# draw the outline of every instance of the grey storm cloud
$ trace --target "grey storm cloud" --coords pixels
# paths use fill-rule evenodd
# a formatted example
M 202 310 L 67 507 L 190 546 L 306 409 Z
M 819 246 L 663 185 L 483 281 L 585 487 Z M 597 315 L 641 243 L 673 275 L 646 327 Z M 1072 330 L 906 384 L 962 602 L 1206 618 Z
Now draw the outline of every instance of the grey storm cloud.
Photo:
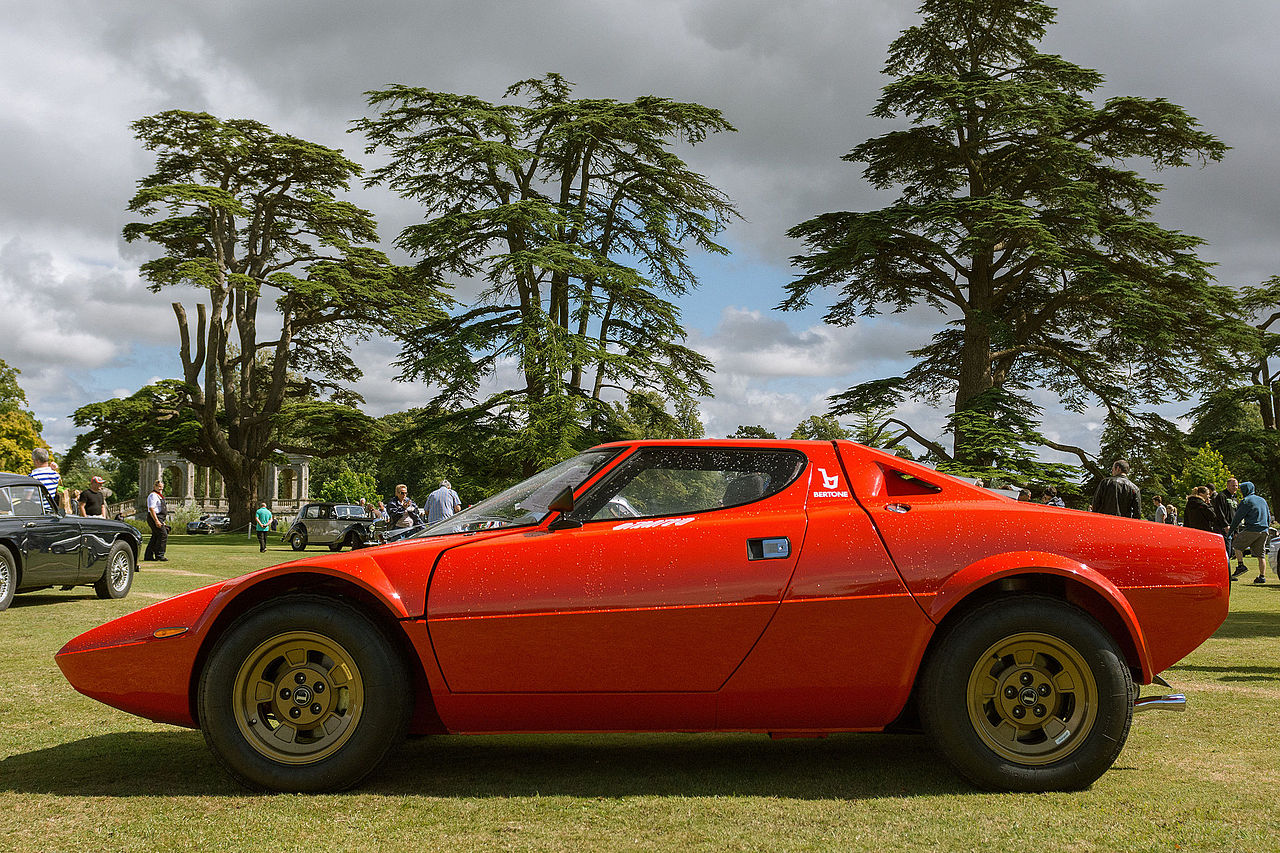
M 757 267 L 754 286 L 718 285 L 686 309 L 691 342 L 715 360 L 717 397 L 702 406 L 711 433 L 722 434 L 745 422 L 786 430 L 852 383 L 901 371 L 907 350 L 924 342 L 945 320 L 929 310 L 884 316 L 835 330 L 821 325 L 822 296 L 802 315 L 778 314 L 789 257 L 804 250 L 785 231 L 822 211 L 868 209 L 892 199 L 863 182 L 860 166 L 839 159 L 861 141 L 894 129 L 896 123 L 867 118 L 886 79 L 880 72 L 890 40 L 916 20 L 916 0 L 538 0 L 374 0 L 359 4 L 334 0 L 171 0 L 49 0 L 36 4 L 2 0 L 6 25 L 0 35 L 0 163 L 0 357 L 23 370 L 22 382 L 56 447 L 70 442 L 67 414 L 80 404 L 130 390 L 156 376 L 176 376 L 176 331 L 168 302 L 192 293 L 149 294 L 136 271 L 150 250 L 120 240 L 127 200 L 152 161 L 131 136 L 129 122 L 163 109 L 184 108 L 258 119 L 277 129 L 344 149 L 358 161 L 371 162 L 348 124 L 365 113 L 365 91 L 397 82 L 497 99 L 511 82 L 555 70 L 576 82 L 581 96 L 627 99 L 649 93 L 718 107 L 738 129 L 681 153 L 736 202 L 743 217 L 723 236 L 738 263 Z M 1274 223 L 1280 219 L 1280 194 L 1271 161 L 1280 115 L 1273 89 L 1280 62 L 1274 47 L 1280 4 L 1265 0 L 1213 4 L 1190 0 L 1064 0 L 1044 48 L 1107 75 L 1102 97 L 1124 94 L 1166 98 L 1185 107 L 1233 148 L 1224 163 L 1157 174 L 1167 188 L 1156 214 L 1163 224 L 1206 238 L 1205 254 L 1226 284 L 1254 284 L 1280 271 Z M 392 342 L 369 342 L 355 351 L 366 374 L 359 387 L 376 413 L 420 404 L 430 388 L 395 384 Z M 386 243 L 421 214 L 415 206 L 380 189 L 355 189 L 354 200 L 377 214 Z M 1051 417 L 1063 441 L 1096 444 L 1096 426 L 1087 414 Z M 942 416 L 921 405 L 910 413 L 937 430 Z

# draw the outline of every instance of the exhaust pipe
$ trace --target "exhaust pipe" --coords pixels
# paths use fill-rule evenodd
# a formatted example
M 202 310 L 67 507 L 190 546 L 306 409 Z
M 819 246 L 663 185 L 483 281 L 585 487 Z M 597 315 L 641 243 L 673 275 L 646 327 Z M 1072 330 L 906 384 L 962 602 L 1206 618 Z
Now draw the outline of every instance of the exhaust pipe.
M 1152 710 L 1165 710 L 1183 712 L 1185 708 L 1187 700 L 1185 695 L 1180 693 L 1173 693 L 1165 695 L 1137 698 L 1134 703 L 1134 713 Z M 1153 678 L 1154 683 L 1167 688 L 1171 687 L 1168 682 L 1158 675 Z
M 1185 711 L 1187 700 L 1185 694 L 1169 694 L 1167 695 L 1137 698 L 1134 703 L 1134 713 L 1153 710 Z

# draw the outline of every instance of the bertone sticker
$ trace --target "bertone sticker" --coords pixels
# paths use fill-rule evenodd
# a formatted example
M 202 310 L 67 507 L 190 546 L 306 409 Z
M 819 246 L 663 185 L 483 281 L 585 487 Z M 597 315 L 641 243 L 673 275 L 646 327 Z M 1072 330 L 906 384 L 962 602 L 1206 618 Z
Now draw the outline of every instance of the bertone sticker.
M 622 523 L 614 526 L 611 530 L 635 529 L 661 527 L 675 527 L 682 526 L 694 521 L 696 517 L 682 517 L 678 518 L 669 518 L 642 520 Z
M 811 492 L 813 497 L 827 497 L 848 498 L 850 493 L 846 490 L 839 490 L 839 477 L 838 473 L 834 475 L 828 475 L 826 469 L 819 467 L 818 471 L 822 478 L 823 484 L 823 490 Z

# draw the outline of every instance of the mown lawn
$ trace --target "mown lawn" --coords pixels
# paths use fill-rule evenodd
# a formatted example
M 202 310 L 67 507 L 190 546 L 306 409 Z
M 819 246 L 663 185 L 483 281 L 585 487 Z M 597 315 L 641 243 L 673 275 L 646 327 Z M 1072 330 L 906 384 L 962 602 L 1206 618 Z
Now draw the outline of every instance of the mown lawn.
M 362 789 L 334 796 L 251 796 L 222 776 L 197 732 L 149 723 L 81 697 L 65 682 L 51 657 L 67 639 L 101 622 L 179 592 L 296 556 L 275 538 L 267 555 L 240 536 L 172 538 L 168 564 L 145 564 L 127 600 L 98 602 L 89 589 L 20 595 L 0 620 L 0 850 L 270 850 L 274 851 L 494 849 L 501 850 L 902 850 L 1280 850 L 1280 585 L 1235 587 L 1230 618 L 1216 636 L 1165 676 L 1191 699 L 1186 714 L 1140 714 L 1120 761 L 1088 791 L 1074 794 L 1000 795 L 976 792 L 946 767 L 922 737 L 849 735 L 809 741 L 774 741 L 750 735 L 440 737 L 409 741 Z

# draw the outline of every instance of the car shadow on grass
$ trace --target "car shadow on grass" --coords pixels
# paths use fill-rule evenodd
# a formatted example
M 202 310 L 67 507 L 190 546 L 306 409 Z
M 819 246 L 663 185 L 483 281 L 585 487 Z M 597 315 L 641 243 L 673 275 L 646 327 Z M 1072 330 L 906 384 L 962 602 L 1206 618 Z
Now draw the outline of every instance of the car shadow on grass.
M 1230 612 L 1222 625 L 1213 636 L 1217 638 L 1241 639 L 1246 638 L 1271 638 L 1280 637 L 1280 612 L 1239 610 Z
M 410 739 L 354 792 L 366 794 L 462 797 L 766 796 L 808 800 L 827 799 L 858 800 L 974 792 L 973 788 L 947 767 L 921 735 L 837 735 L 825 739 L 772 741 L 763 735 L 559 735 L 447 736 Z M 247 792 L 224 775 L 197 732 L 130 732 L 101 735 L 0 760 L 0 791 L 77 796 L 243 796 Z
M 1180 664 L 1173 669 L 1202 673 L 1215 676 L 1215 680 L 1223 682 L 1257 682 L 1280 681 L 1280 666 L 1246 666 L 1232 667 L 1184 665 Z

